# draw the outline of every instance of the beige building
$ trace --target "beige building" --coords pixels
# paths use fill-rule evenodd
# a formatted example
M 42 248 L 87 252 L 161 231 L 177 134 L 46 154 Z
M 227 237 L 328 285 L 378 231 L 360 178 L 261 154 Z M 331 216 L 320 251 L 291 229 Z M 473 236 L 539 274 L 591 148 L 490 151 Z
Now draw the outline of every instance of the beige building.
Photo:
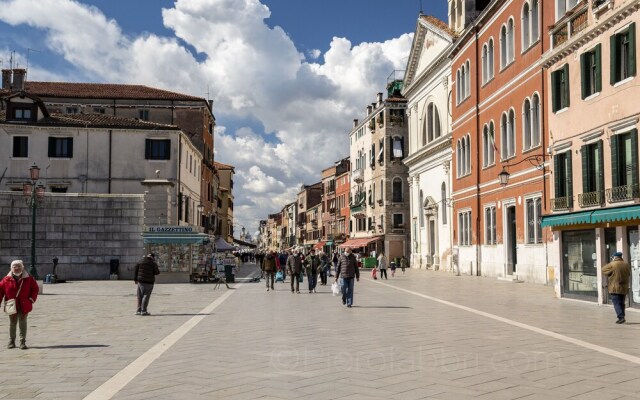
M 215 162 L 214 165 L 220 181 L 220 191 L 217 199 L 218 219 L 218 226 L 216 231 L 219 236 L 225 239 L 228 243 L 233 243 L 234 234 L 233 209 L 234 205 L 233 186 L 234 183 L 233 178 L 235 171 L 234 167 L 230 165 Z
M 601 0 L 576 2 L 571 9 L 556 9 L 556 23 L 548 28 L 553 48 L 545 54 L 543 61 L 546 72 L 547 89 L 546 98 L 551 144 L 547 150 L 552 157 L 551 211 L 543 217 L 542 226 L 552 227 L 553 241 L 548 252 L 552 275 L 558 295 L 602 303 L 607 301 L 606 282 L 601 273 L 601 267 L 608 262 L 615 251 L 621 251 L 632 266 L 632 282 L 631 305 L 640 305 L 640 202 L 638 152 L 638 128 L 640 117 L 640 82 L 637 75 L 637 25 L 640 20 L 640 1 Z
M 318 241 L 313 239 L 315 234 L 319 236 L 320 226 L 319 222 L 320 214 L 316 215 L 315 225 L 309 220 L 312 217 L 307 212 L 321 203 L 322 187 L 322 183 L 320 182 L 310 185 L 302 185 L 297 197 L 297 208 L 296 229 L 297 245 L 302 246 L 311 247 L 311 244 Z

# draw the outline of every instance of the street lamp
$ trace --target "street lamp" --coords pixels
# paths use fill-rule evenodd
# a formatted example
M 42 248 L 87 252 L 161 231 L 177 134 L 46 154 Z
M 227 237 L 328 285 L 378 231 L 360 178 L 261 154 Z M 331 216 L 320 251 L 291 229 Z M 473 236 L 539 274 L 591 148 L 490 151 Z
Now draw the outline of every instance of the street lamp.
M 29 273 L 37 280 L 39 279 L 36 267 L 36 242 L 35 238 L 36 222 L 36 213 L 37 205 L 43 201 L 45 194 L 45 187 L 40 183 L 38 183 L 40 168 L 34 163 L 30 168 L 30 182 L 28 182 L 23 185 L 23 194 L 27 203 L 31 209 L 32 224 L 31 237 L 31 263 Z
M 502 170 L 498 175 L 499 182 L 501 186 L 505 187 L 508 183 L 510 176 L 509 172 L 505 169 L 508 167 L 517 165 L 527 161 L 534 166 L 537 170 L 544 170 L 545 166 L 545 155 L 533 155 L 525 158 L 515 163 L 511 164 L 504 164 Z

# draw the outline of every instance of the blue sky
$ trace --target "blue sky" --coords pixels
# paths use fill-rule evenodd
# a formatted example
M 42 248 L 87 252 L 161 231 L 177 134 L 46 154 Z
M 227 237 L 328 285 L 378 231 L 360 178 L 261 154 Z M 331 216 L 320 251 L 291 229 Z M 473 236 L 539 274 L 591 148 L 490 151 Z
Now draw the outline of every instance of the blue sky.
M 348 154 L 348 134 L 353 118 L 362 118 L 366 107 L 384 87 L 388 74 L 405 67 L 420 7 L 420 0 L 129 0 L 0 0 L 0 56 L 6 68 L 13 50 L 19 66 L 25 66 L 29 55 L 28 80 L 47 80 L 137 83 L 213 99 L 218 126 L 216 132 L 216 160 L 236 166 L 235 215 L 237 221 L 253 232 L 258 221 L 294 199 L 299 185 L 317 182 L 322 169 Z M 422 0 L 423 11 L 446 21 L 446 0 Z

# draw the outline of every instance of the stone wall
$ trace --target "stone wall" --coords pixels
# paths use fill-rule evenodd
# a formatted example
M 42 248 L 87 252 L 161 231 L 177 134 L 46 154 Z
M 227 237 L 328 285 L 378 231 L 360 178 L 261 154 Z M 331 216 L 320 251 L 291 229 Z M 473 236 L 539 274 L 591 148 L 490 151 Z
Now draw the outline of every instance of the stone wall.
M 59 194 L 47 192 L 45 199 L 37 209 L 36 218 L 36 254 L 37 270 L 40 278 L 51 272 L 53 267 L 52 258 L 58 256 L 59 262 L 56 272 L 59 279 L 76 280 L 110 279 L 110 259 L 119 259 L 119 279 L 132 279 L 134 265 L 145 252 L 141 234 L 143 230 L 145 206 L 145 195 Z M 0 274 L 4 275 L 8 273 L 11 261 L 15 259 L 23 259 L 28 271 L 31 255 L 31 212 L 21 192 L 0 192 Z

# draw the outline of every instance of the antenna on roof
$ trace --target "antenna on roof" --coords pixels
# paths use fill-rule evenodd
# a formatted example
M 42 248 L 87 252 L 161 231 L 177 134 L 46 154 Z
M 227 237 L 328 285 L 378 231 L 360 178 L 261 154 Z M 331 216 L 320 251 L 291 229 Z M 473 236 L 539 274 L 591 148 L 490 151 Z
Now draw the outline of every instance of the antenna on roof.
M 423 5 L 422 0 L 419 0 L 420 9 L 419 12 L 420 15 L 423 15 Z

